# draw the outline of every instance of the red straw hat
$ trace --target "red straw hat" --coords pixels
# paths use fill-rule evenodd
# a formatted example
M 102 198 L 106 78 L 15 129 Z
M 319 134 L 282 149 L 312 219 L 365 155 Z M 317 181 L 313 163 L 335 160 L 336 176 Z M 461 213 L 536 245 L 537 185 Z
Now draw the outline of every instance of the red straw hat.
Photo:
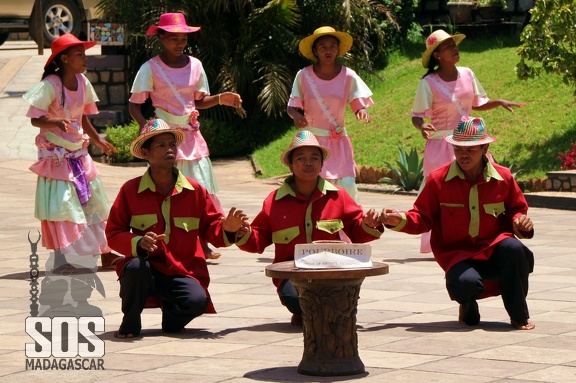
M 190 33 L 195 32 L 201 29 L 200 27 L 191 27 L 186 24 L 186 20 L 184 14 L 180 13 L 165 13 L 160 16 L 159 23 L 157 26 L 150 26 L 147 30 L 146 35 L 149 36 L 157 34 L 159 28 L 167 32 L 178 33 Z
M 481 118 L 467 116 L 463 116 L 457 127 L 454 129 L 453 134 L 445 136 L 444 140 L 449 143 L 456 146 L 473 146 L 487 144 L 496 141 L 496 138 L 488 135 L 486 129 L 484 120 Z
M 79 45 L 83 45 L 85 50 L 95 46 L 97 43 L 94 41 L 88 41 L 90 42 L 80 40 L 75 36 L 71 34 L 65 34 L 55 39 L 51 44 L 51 55 L 48 59 L 44 67 L 45 70 L 58 54 L 70 47 Z
M 185 134 L 183 130 L 176 128 L 171 128 L 164 120 L 158 119 L 152 119 L 145 124 L 141 129 L 138 136 L 133 140 L 130 146 L 130 150 L 134 157 L 144 159 L 144 156 L 141 151 L 143 143 L 156 135 L 167 133 L 172 133 L 176 140 L 176 145 L 179 146 L 185 139 Z
M 281 157 L 281 161 L 285 166 L 290 166 L 289 155 L 291 151 L 299 147 L 306 146 L 318 147 L 322 152 L 324 163 L 330 156 L 330 150 L 323 146 L 321 146 L 316 138 L 310 131 L 304 130 L 300 130 L 293 139 L 290 145 L 287 149 L 282 152 Z

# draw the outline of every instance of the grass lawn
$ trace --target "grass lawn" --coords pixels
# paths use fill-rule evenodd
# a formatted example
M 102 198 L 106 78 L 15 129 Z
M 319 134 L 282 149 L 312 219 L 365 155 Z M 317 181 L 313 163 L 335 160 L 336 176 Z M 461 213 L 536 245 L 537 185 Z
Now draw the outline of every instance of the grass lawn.
M 485 119 L 489 134 L 497 136 L 497 142 L 491 145 L 490 150 L 497 161 L 505 158 L 514 163 L 514 170 L 522 169 L 517 178 L 521 180 L 534 177 L 545 177 L 546 171 L 560 170 L 559 152 L 566 152 L 570 147 L 570 143 L 576 142 L 576 99 L 574 89 L 565 85 L 558 76 L 546 75 L 534 80 L 522 81 L 517 79 L 514 68 L 519 59 L 516 53 L 519 42 L 514 38 L 492 38 L 480 40 L 465 39 L 460 46 L 461 57 L 460 66 L 471 67 L 490 98 L 498 98 L 527 103 L 525 107 L 512 113 L 500 108 L 473 114 Z M 398 159 L 398 145 L 409 149 L 416 146 L 421 156 L 424 146 L 424 141 L 419 132 L 411 124 L 410 113 L 417 84 L 425 72 L 420 63 L 423 44 L 407 47 L 405 52 L 397 52 L 391 55 L 388 67 L 377 74 L 379 78 L 362 76 L 372 89 L 375 105 L 369 108 L 372 120 L 369 124 L 357 122 L 348 107 L 346 125 L 354 147 L 357 165 L 384 167 L 384 160 L 393 163 Z M 258 149 L 252 154 L 263 172 L 264 178 L 288 173 L 288 169 L 279 162 L 280 154 L 289 144 L 296 131 L 295 128 L 265 147 Z

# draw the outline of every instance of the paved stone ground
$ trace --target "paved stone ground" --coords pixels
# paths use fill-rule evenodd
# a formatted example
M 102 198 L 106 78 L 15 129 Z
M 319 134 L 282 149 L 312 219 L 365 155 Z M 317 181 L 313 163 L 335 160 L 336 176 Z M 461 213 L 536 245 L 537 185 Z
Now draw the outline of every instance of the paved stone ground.
M 289 325 L 290 315 L 279 303 L 270 279 L 264 275 L 264 268 L 273 260 L 272 248 L 260 255 L 244 253 L 233 247 L 222 250 L 224 255 L 209 266 L 212 278 L 210 289 L 218 314 L 203 316 L 193 321 L 182 334 L 166 335 L 160 331 L 161 316 L 159 309 L 146 309 L 143 315 L 144 338 L 126 341 L 115 340 L 112 335 L 122 319 L 115 272 L 100 270 L 97 274 L 105 286 L 106 298 L 93 292 L 90 302 L 103 310 L 106 330 L 98 335 L 105 343 L 104 371 L 26 371 L 24 345 L 32 340 L 25 332 L 25 318 L 29 316 L 29 264 L 30 248 L 26 236 L 39 230 L 39 222 L 33 218 L 35 177 L 28 169 L 35 156 L 33 138 L 36 133 L 24 116 L 27 107 L 19 96 L 37 82 L 45 57 L 36 57 L 34 52 L 21 51 L 23 65 L 6 79 L 6 66 L 15 58 L 7 45 L 0 48 L 0 81 L 7 82 L 0 94 L 0 109 L 4 118 L 3 137 L 0 143 L 0 236 L 3 245 L 0 254 L 0 382 L 160 382 L 181 380 L 195 382 L 331 382 L 352 381 L 375 382 L 576 382 L 576 255 L 574 237 L 576 212 L 535 207 L 529 211 L 536 225 L 536 238 L 526 242 L 536 255 L 536 268 L 530 279 L 529 308 L 537 329 L 530 331 L 516 331 L 508 323 L 508 318 L 499 297 L 480 301 L 482 323 L 472 328 L 457 323 L 458 305 L 448 299 L 441 270 L 429 255 L 418 253 L 419 237 L 388 231 L 372 245 L 373 259 L 390 264 L 389 275 L 366 278 L 361 289 L 357 318 L 359 354 L 366 367 L 366 373 L 354 376 L 325 378 L 300 375 L 295 371 L 304 349 L 301 330 Z M 213 162 L 220 187 L 219 197 L 225 207 L 238 206 L 254 217 L 266 195 L 278 186 L 275 180 L 255 180 L 248 160 L 232 159 Z M 142 173 L 144 168 L 126 168 L 98 165 L 108 196 L 112 200 L 123 182 Z M 410 207 L 415 197 L 361 192 L 364 208 Z M 49 252 L 39 248 L 40 265 L 46 261 Z

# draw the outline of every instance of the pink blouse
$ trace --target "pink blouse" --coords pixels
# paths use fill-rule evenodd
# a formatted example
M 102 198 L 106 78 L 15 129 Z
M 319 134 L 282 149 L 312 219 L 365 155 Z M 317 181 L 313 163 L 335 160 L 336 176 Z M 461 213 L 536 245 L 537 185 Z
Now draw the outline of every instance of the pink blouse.
M 196 110 L 195 101 L 201 99 L 206 95 L 210 94 L 207 77 L 200 61 L 189 55 L 189 63 L 183 68 L 172 68 L 163 63 L 158 55 L 142 65 L 136 76 L 131 90 L 132 94 L 129 101 L 136 104 L 143 104 L 149 96 L 156 111 L 157 117 L 164 119 L 172 126 L 186 128 L 186 140 L 178 149 L 178 159 L 193 160 L 209 156 L 209 151 L 206 142 L 198 129 L 194 129 L 188 124 L 190 114 Z M 172 87 L 176 89 L 178 94 L 175 93 Z

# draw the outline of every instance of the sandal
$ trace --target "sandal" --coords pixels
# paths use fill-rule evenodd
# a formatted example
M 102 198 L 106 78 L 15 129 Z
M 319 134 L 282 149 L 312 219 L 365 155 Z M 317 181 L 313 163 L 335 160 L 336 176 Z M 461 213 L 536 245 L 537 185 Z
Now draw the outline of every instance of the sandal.
M 107 252 L 109 253 L 102 253 L 101 256 L 102 268 L 107 269 L 115 269 L 115 267 L 124 257 L 111 252 Z

